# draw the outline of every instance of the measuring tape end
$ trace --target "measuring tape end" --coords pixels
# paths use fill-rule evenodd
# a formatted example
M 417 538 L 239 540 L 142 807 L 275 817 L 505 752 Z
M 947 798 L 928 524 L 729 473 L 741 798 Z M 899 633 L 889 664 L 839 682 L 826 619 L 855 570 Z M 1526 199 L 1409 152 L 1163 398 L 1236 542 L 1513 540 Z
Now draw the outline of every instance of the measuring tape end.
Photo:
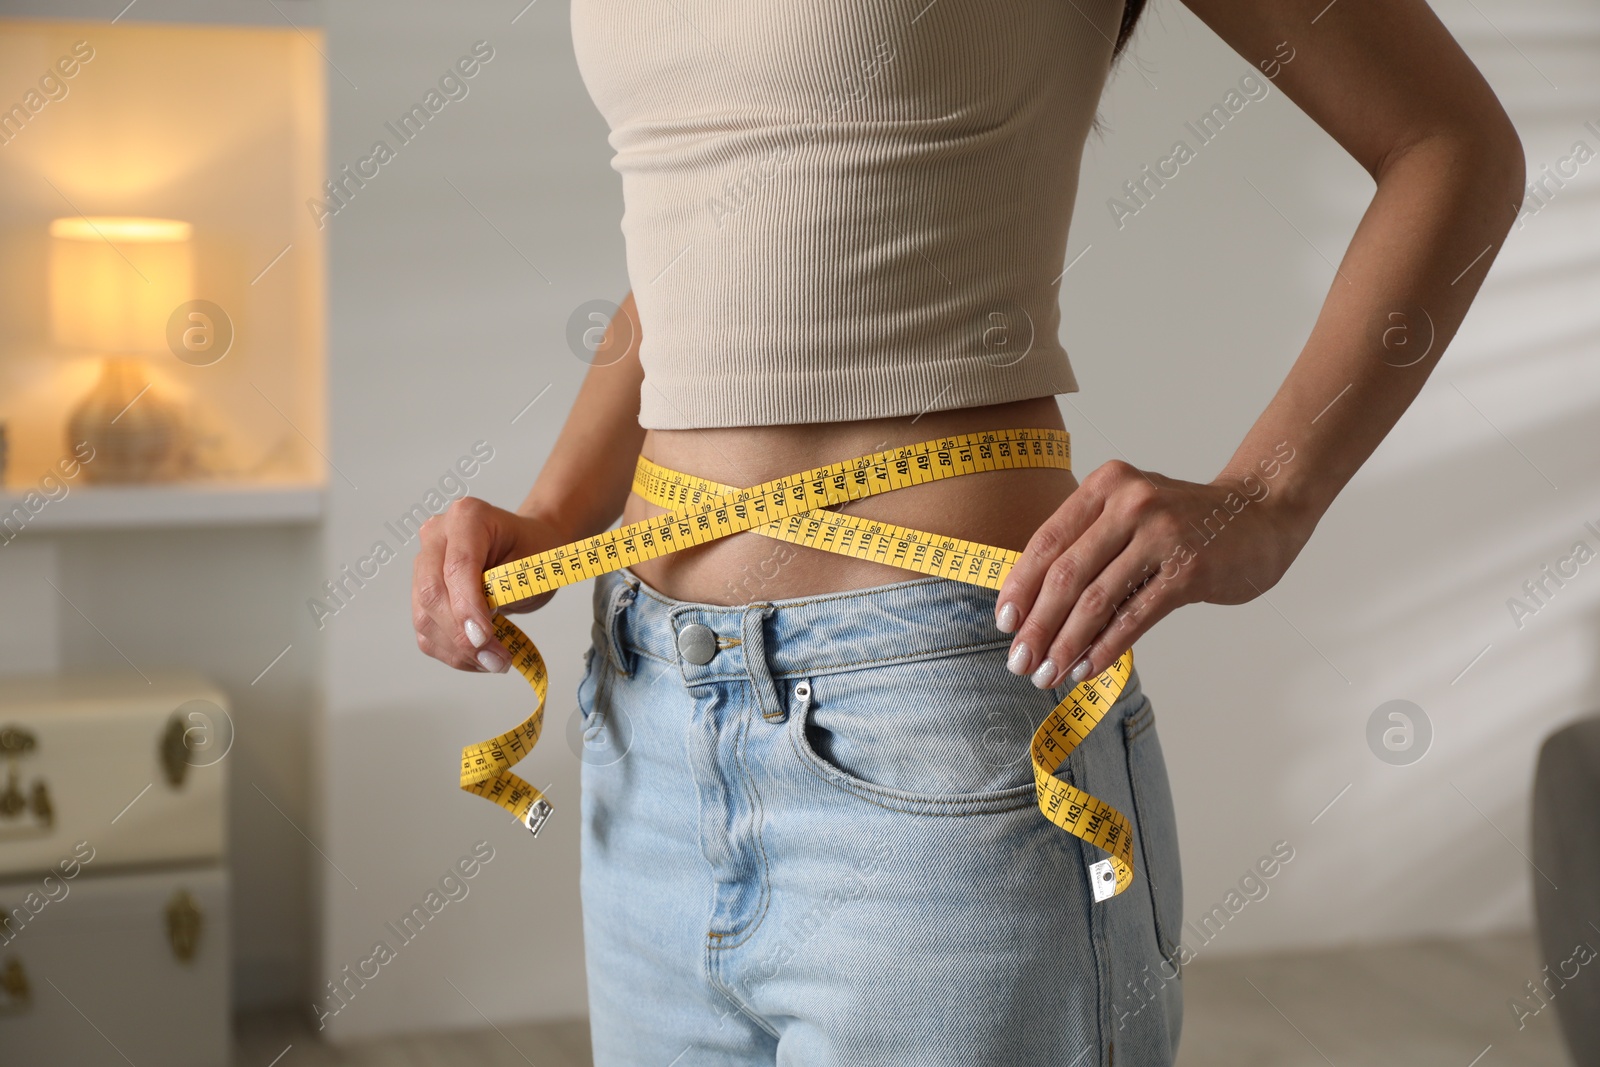
M 553 806 L 542 796 L 538 801 L 531 805 L 523 820 L 524 824 L 531 832 L 532 836 L 536 838 L 540 830 L 548 818 L 553 812 Z

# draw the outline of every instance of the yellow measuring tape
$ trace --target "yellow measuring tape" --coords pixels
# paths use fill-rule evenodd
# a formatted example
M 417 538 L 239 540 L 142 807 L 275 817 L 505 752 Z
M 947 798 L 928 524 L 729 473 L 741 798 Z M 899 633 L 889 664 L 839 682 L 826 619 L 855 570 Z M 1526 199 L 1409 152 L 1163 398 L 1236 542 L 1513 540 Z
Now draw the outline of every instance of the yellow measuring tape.
M 998 590 L 1020 553 L 874 521 L 823 509 L 896 489 L 983 471 L 1035 467 L 1071 468 L 1068 433 L 1051 429 L 1009 429 L 966 434 L 891 449 L 816 468 L 747 488 L 732 487 L 672 471 L 640 457 L 633 490 L 670 512 L 495 567 L 484 573 L 485 595 L 495 608 L 682 549 L 746 530 L 806 546 Z M 1101 674 L 1079 683 L 1036 728 L 1030 747 L 1039 809 L 1052 823 L 1108 853 L 1106 877 L 1114 876 L 1114 893 L 1121 893 L 1133 880 L 1132 833 L 1127 818 L 1118 810 L 1054 776 L 1055 772 L 1113 705 L 1133 670 L 1131 648 Z M 510 770 L 535 747 L 542 728 L 548 685 L 545 663 L 531 640 L 502 614 L 494 615 L 494 635 L 536 694 L 537 706 L 526 720 L 503 735 L 462 749 L 461 788 L 501 805 L 536 835 L 553 809 L 544 794 Z M 1109 895 L 1096 886 L 1096 900 Z

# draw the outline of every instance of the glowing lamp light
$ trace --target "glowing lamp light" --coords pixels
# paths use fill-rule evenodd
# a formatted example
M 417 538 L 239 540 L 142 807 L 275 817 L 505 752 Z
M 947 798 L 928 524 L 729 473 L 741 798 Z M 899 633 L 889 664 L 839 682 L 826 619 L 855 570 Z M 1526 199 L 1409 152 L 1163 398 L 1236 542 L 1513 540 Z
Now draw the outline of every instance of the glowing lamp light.
M 50 225 L 49 301 L 52 338 L 61 347 L 103 355 L 101 378 L 68 420 L 68 451 L 85 441 L 95 448 L 95 460 L 85 465 L 84 472 L 96 481 L 145 481 L 162 477 L 179 450 L 182 428 L 175 408 L 151 393 L 140 357 L 167 351 L 166 325 L 173 312 L 193 295 L 192 225 L 171 219 L 117 216 L 56 218 Z

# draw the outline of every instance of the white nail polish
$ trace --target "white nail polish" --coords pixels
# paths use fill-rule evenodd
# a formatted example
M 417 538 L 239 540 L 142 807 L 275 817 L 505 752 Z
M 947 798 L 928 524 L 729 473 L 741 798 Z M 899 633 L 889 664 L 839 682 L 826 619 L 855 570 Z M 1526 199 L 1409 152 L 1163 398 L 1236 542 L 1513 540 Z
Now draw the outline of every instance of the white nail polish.
M 1025 673 L 1031 658 L 1031 654 L 1025 643 L 1019 643 L 1013 647 L 1006 664 L 1009 671 L 1014 674 L 1021 675 Z
M 477 653 L 477 661 L 487 672 L 502 673 L 508 669 L 509 663 L 485 648 Z
M 470 643 L 477 648 L 481 648 L 486 644 L 487 636 L 482 629 L 474 620 L 468 619 L 464 624 L 464 631 Z
M 1041 689 L 1049 688 L 1058 669 L 1052 659 L 1046 658 L 1031 677 L 1032 684 Z
M 1090 673 L 1090 662 L 1086 656 L 1078 662 L 1072 669 L 1068 676 L 1068 680 L 1075 685 L 1081 682 Z
M 1015 631 L 1019 621 L 1017 607 L 1008 601 L 1000 609 L 997 615 L 996 622 L 997 628 L 1004 633 L 1010 633 Z

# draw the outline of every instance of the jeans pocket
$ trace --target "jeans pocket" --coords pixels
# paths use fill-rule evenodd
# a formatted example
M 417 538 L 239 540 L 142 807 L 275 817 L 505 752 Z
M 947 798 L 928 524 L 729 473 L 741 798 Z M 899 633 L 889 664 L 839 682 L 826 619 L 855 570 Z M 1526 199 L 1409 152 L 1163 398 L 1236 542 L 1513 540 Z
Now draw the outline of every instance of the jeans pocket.
M 1022 806 L 1035 800 L 1029 745 L 1033 730 L 1057 703 L 1054 695 L 1005 670 L 1005 644 L 910 661 L 896 661 L 841 673 L 821 674 L 789 682 L 790 733 L 799 757 L 814 774 L 835 785 L 878 802 L 940 808 L 972 802 L 982 808 Z
M 1182 922 L 1182 893 L 1181 866 L 1172 793 L 1150 701 L 1147 696 L 1123 721 L 1126 744 L 1127 762 L 1134 805 L 1135 833 L 1151 904 L 1158 947 L 1165 958 L 1174 959 L 1177 952 Z

